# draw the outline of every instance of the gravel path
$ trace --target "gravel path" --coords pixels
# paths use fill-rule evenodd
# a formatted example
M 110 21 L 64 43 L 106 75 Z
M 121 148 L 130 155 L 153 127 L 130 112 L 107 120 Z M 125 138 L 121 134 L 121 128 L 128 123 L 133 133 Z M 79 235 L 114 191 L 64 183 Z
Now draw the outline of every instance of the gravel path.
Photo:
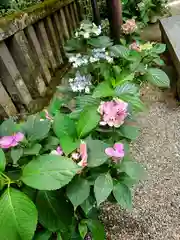
M 133 144 L 132 151 L 134 158 L 146 166 L 149 175 L 148 180 L 142 183 L 135 192 L 134 205 L 132 212 L 121 211 L 119 207 L 108 204 L 103 208 L 102 218 L 106 226 L 107 232 L 109 232 L 109 239 L 114 240 L 180 240 L 180 108 L 169 107 L 166 102 L 160 101 L 151 104 L 149 113 L 139 119 L 140 123 L 142 126 L 142 133 L 138 140 Z

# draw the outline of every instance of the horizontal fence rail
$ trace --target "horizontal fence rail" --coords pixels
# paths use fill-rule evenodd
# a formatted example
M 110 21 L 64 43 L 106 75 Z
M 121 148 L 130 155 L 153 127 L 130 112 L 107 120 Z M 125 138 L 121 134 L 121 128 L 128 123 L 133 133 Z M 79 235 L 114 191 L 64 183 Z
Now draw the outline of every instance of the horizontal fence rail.
M 0 118 L 16 115 L 16 114 L 30 110 L 30 104 L 32 101 L 45 96 L 47 89 L 51 84 L 57 70 L 63 69 L 67 64 L 67 60 L 65 56 L 64 44 L 72 35 L 75 30 L 78 26 L 81 19 L 81 15 L 79 9 L 79 3 L 75 0 L 50 0 L 29 8 L 22 13 L 18 13 L 1 18 L 0 19 Z

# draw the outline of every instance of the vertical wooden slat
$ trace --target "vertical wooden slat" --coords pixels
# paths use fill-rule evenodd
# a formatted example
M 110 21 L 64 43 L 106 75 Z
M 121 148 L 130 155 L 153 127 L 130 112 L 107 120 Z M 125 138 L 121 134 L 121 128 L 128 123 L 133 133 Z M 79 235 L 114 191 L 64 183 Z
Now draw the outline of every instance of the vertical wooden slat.
M 47 30 L 49 34 L 48 37 L 49 37 L 52 48 L 53 50 L 54 48 L 54 54 L 56 57 L 56 61 L 57 59 L 58 66 L 63 62 L 62 60 L 61 51 L 60 53 L 60 48 L 57 38 L 50 16 L 49 15 L 46 19 L 47 25 Z
M 27 86 L 31 89 L 30 93 L 37 93 L 36 97 L 38 95 L 44 96 L 46 89 L 46 87 L 42 77 L 40 70 L 39 65 L 35 65 L 34 62 L 33 58 L 37 57 L 31 52 L 31 50 L 29 44 L 25 35 L 23 31 L 19 31 L 13 36 L 9 45 L 9 47 L 17 66 Z
M 68 5 L 64 7 L 64 11 L 66 20 L 70 35 L 71 37 L 73 34 L 73 28 L 72 24 L 69 10 Z
M 1 82 L 0 83 L 0 108 L 2 108 L 1 111 L 2 113 L 2 111 L 9 116 L 16 115 L 17 113 L 17 111 L 12 101 L 11 100 L 11 99 L 4 88 Z
M 42 52 L 40 44 L 38 40 L 34 29 L 33 26 L 29 26 L 26 30 L 26 33 L 28 40 L 31 44 L 32 48 L 34 51 L 36 53 L 38 62 L 35 64 L 40 64 L 41 72 L 44 79 L 47 84 L 51 81 L 51 77 L 46 61 Z
M 75 20 L 75 15 L 74 11 L 73 4 L 70 4 L 69 7 L 71 18 L 72 25 L 73 27 L 74 32 L 77 26 L 76 19 Z
M 56 59 L 55 58 L 49 41 L 46 30 L 44 24 L 43 20 L 42 22 L 41 20 L 36 26 L 36 30 L 38 38 L 38 40 L 39 40 L 43 50 L 43 53 L 48 62 L 48 65 L 50 69 L 51 69 L 53 73 L 57 67 Z
M 66 40 L 70 38 L 69 30 L 67 26 L 65 15 L 63 9 L 60 9 L 60 13 L 59 18 L 60 16 L 60 21 L 62 22 L 63 28 L 64 32 L 63 30 L 64 37 Z
M 16 99 L 19 98 L 22 103 L 23 104 L 27 106 L 32 99 L 30 94 L 25 84 L 19 71 L 18 70 L 16 65 L 5 43 L 1 41 L 0 46 L 0 58 L 2 65 L 3 69 L 1 73 L 1 78 L 3 78 L 5 86 L 12 86 L 13 88 L 14 89 L 9 89 L 10 94 L 14 95 L 14 97 L 16 93 Z
M 74 0 L 73 5 L 74 11 L 77 25 L 78 28 L 79 23 L 80 19 L 79 21 L 79 15 L 78 14 L 76 2 Z

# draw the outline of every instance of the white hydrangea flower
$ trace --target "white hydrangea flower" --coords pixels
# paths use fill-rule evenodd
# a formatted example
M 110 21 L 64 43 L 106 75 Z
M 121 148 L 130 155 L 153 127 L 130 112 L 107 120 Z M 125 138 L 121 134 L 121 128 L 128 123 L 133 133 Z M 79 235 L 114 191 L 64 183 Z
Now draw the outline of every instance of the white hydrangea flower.
M 90 92 L 90 88 L 88 88 L 92 85 L 91 80 L 92 78 L 90 74 L 86 75 L 81 75 L 79 71 L 77 71 L 76 74 L 75 78 L 69 82 L 71 88 L 73 92 L 81 92 L 86 91 L 84 92 L 88 93 Z
M 84 34 L 84 38 L 87 39 L 90 37 L 90 33 L 89 32 L 85 32 Z
M 85 93 L 90 93 L 90 90 L 88 86 L 86 87 L 85 88 Z
M 113 61 L 113 58 L 109 56 L 106 56 L 106 60 L 110 63 L 114 62 Z

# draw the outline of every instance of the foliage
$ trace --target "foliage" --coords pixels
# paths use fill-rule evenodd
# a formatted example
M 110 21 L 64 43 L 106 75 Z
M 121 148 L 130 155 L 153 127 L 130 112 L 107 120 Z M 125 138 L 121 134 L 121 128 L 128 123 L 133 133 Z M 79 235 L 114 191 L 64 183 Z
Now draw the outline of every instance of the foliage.
M 138 137 L 139 129 L 135 120 L 136 113 L 144 110 L 144 106 L 141 101 L 139 92 L 140 82 L 146 80 L 160 87 L 169 87 L 169 81 L 165 73 L 158 68 L 154 59 L 159 59 L 159 54 L 165 50 L 165 46 L 160 44 L 140 44 L 140 51 L 132 50 L 123 39 L 124 45 L 113 45 L 112 41 L 106 36 L 102 36 L 98 27 L 89 23 L 84 23 L 67 46 L 69 60 L 73 66 L 72 70 L 68 76 L 70 80 L 70 86 L 57 90 L 66 94 L 64 101 L 53 100 L 50 106 L 44 111 L 28 118 L 25 122 L 16 123 L 11 119 L 4 121 L 0 126 L 0 181 L 1 185 L 0 210 L 1 230 L 2 239 L 14 240 L 25 239 L 61 239 L 66 240 L 77 239 L 81 240 L 91 235 L 94 240 L 105 240 L 104 228 L 98 220 L 98 209 L 101 203 L 107 200 L 115 201 L 123 208 L 132 209 L 132 187 L 140 180 L 145 179 L 145 173 L 143 167 L 130 157 L 129 143 Z M 72 88 L 77 71 L 82 75 L 91 75 L 91 83 L 88 90 L 86 85 L 80 86 L 81 82 L 76 83 L 76 88 Z M 73 109 L 69 107 L 70 98 L 74 103 L 75 107 Z

